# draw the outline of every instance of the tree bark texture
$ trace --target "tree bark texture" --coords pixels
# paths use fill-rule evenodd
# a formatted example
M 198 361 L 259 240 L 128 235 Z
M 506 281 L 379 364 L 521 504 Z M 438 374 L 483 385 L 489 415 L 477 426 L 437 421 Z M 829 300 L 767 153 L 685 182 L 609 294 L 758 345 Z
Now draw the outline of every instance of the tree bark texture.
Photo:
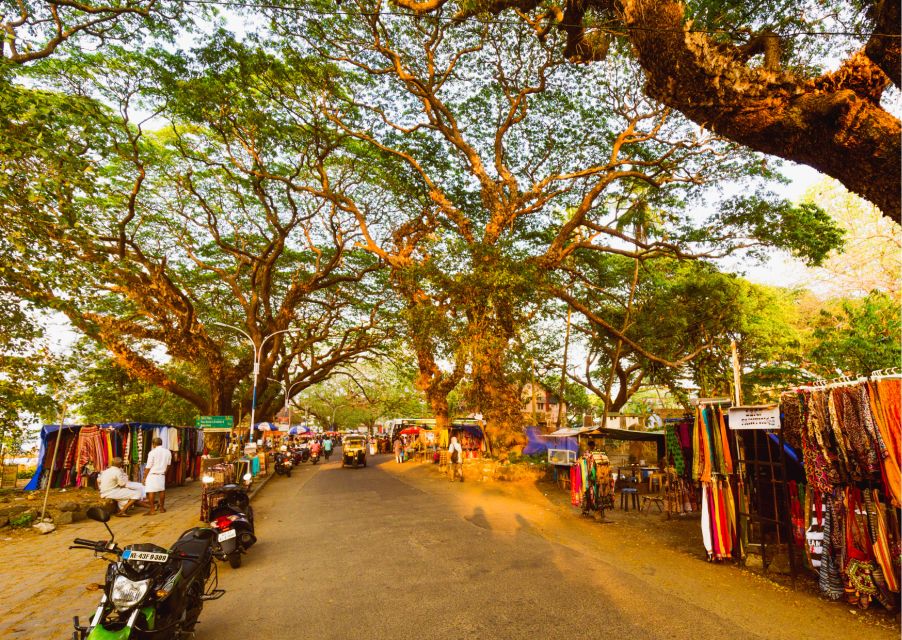
M 646 91 L 650 96 L 678 110 L 697 123 L 757 151 L 805 164 L 839 180 L 849 189 L 878 206 L 885 215 L 900 222 L 900 171 L 900 121 L 880 106 L 880 97 L 892 80 L 864 50 L 855 53 L 836 71 L 813 79 L 782 72 L 752 67 L 710 39 L 709 35 L 686 30 L 683 4 L 658 0 L 624 0 L 621 13 L 629 32 L 629 39 L 647 76 Z M 892 54 L 877 56 L 888 69 Z

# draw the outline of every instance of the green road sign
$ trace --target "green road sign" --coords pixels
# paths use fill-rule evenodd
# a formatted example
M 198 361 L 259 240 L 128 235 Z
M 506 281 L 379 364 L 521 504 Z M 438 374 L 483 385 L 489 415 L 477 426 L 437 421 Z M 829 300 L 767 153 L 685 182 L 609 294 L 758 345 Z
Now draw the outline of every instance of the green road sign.
M 233 416 L 200 416 L 196 418 L 195 427 L 206 430 L 212 430 L 217 429 L 230 430 L 233 426 Z

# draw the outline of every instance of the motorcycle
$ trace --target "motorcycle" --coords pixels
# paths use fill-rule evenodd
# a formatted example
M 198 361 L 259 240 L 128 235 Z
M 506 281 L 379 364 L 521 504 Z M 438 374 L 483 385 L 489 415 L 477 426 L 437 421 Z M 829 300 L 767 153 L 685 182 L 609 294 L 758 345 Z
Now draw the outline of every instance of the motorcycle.
M 274 457 L 275 465 L 275 470 L 278 475 L 286 475 L 287 477 L 291 477 L 291 472 L 292 464 L 288 455 L 283 452 L 277 452 Z
M 242 555 L 257 541 L 254 533 L 253 512 L 247 493 L 247 488 L 234 484 L 228 484 L 217 489 L 211 490 L 208 495 L 214 504 L 210 511 L 211 526 L 217 533 L 213 548 L 214 555 L 221 560 L 227 560 L 232 568 L 240 568 L 242 561 Z M 251 480 L 251 474 L 245 474 L 244 479 L 247 486 Z
M 108 524 L 110 513 L 98 507 L 92 507 L 86 512 L 89 518 L 103 523 L 110 535 L 109 541 L 76 538 L 70 549 L 88 549 L 109 562 L 100 602 L 88 625 L 82 627 L 78 616 L 74 617 L 73 640 L 97 640 L 139 638 L 162 638 L 176 640 L 192 637 L 205 601 L 220 598 L 226 591 L 217 588 L 217 573 L 212 551 L 214 533 L 211 529 L 197 527 L 186 530 L 169 550 L 153 544 L 141 543 L 119 547 Z
M 303 458 L 302 454 L 301 449 L 293 448 L 289 450 L 289 451 L 292 462 L 294 466 L 299 466 L 303 462 Z
M 317 464 L 319 460 L 321 455 L 319 451 L 315 451 L 310 454 L 310 460 L 313 465 Z
M 311 454 L 309 448 L 310 447 L 305 447 L 301 449 L 301 462 L 306 462 L 310 460 Z

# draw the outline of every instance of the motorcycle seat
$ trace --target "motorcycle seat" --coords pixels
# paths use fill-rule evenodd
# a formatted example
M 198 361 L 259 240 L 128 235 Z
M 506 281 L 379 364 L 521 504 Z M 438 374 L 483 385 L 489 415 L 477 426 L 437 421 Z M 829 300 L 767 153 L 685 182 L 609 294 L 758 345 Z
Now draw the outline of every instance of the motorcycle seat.
M 173 545 L 172 550 L 175 554 L 183 553 L 192 557 L 180 558 L 185 578 L 190 578 L 201 567 L 208 563 L 212 554 L 212 535 L 209 530 L 199 529 L 186 531 L 179 540 Z

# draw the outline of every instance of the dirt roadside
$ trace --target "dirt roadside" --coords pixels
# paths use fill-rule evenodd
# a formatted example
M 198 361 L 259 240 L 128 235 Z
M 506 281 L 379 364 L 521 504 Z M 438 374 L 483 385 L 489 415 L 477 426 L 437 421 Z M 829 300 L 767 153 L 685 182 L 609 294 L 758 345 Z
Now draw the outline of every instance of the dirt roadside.
M 592 563 L 610 564 L 629 571 L 638 580 L 674 593 L 687 594 L 736 628 L 767 637 L 820 638 L 828 628 L 832 636 L 862 638 L 899 638 L 900 617 L 881 610 L 862 611 L 820 598 L 807 576 L 799 577 L 796 588 L 791 588 L 787 580 L 771 577 L 730 564 L 712 564 L 704 560 L 697 520 L 666 520 L 661 516 L 614 510 L 603 524 L 584 518 L 570 504 L 568 494 L 551 484 L 522 482 L 474 482 L 452 483 L 432 465 L 424 464 L 384 462 L 380 467 L 421 491 L 444 496 L 452 495 L 459 514 L 476 525 L 512 533 L 526 531 L 562 546 L 562 552 L 586 559 L 586 570 L 591 572 Z M 623 602 L 654 625 L 655 603 Z M 617 588 L 609 590 L 617 598 Z
M 0 529 L 0 602 L 4 603 L 0 617 L 0 638 L 71 637 L 72 616 L 87 616 L 97 604 L 99 594 L 85 587 L 103 581 L 105 562 L 97 560 L 89 551 L 67 549 L 73 538 L 104 539 L 109 536 L 101 523 L 86 520 L 61 527 L 46 536 L 29 530 Z M 182 487 L 176 487 L 165 492 L 167 512 L 145 518 L 141 509 L 129 518 L 112 518 L 109 524 L 119 541 L 126 543 L 141 541 L 169 547 L 185 529 L 199 525 L 201 482 L 192 482 Z M 259 491 L 269 478 L 263 478 L 254 485 L 254 492 Z M 39 510 L 41 500 L 28 500 L 37 504 Z

